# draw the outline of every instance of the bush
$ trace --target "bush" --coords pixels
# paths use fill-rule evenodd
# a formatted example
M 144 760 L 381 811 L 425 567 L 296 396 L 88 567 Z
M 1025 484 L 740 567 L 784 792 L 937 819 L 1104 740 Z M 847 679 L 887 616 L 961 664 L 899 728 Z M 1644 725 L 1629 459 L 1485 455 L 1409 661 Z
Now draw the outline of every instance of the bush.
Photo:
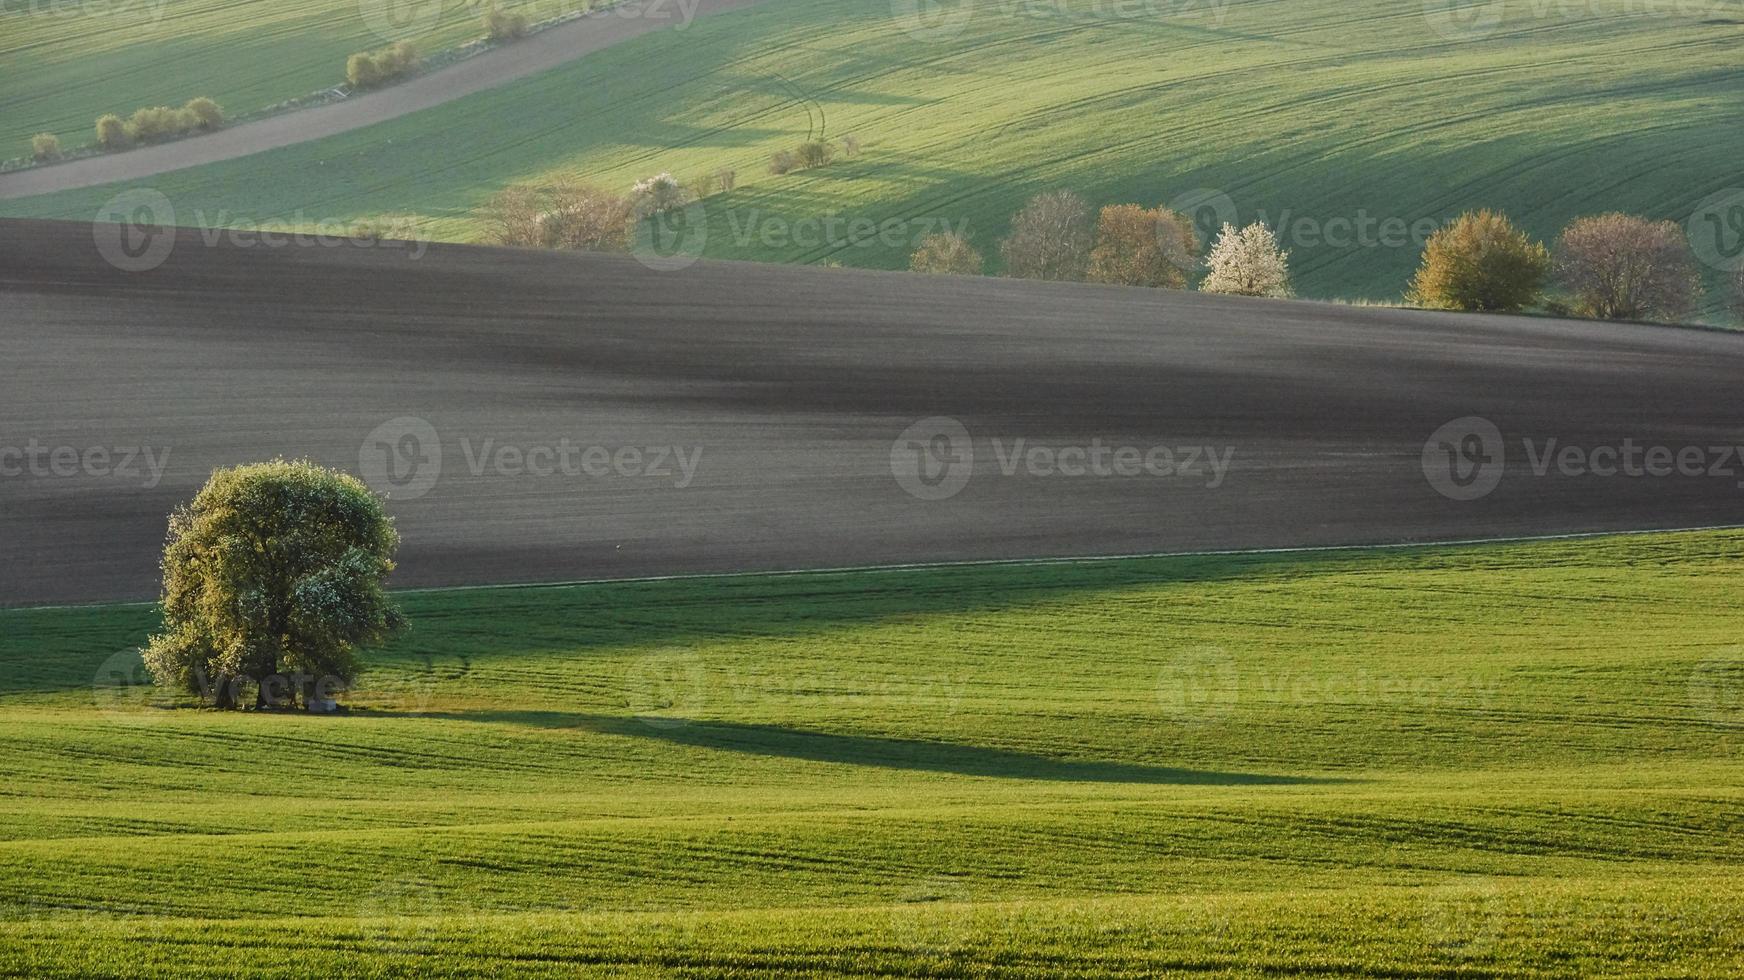
M 129 139 L 138 142 L 149 142 L 179 136 L 192 131 L 198 127 L 198 119 L 192 111 L 186 108 L 178 109 L 162 106 L 139 108 L 127 120 L 126 129 Z
M 210 131 L 220 127 L 224 120 L 221 108 L 213 99 L 198 96 L 179 108 L 163 106 L 143 107 L 134 111 L 125 122 L 113 114 L 107 114 L 97 121 L 98 142 L 107 149 L 116 149 L 130 142 L 150 142 L 183 136 L 198 130 Z
M 730 192 L 734 189 L 736 182 L 736 172 L 731 169 L 724 169 L 717 172 L 715 176 L 720 188 L 723 193 Z
M 303 461 L 277 461 L 217 470 L 191 504 L 173 513 L 163 560 L 162 634 L 153 637 L 141 654 L 156 683 L 200 694 L 220 708 L 235 708 L 244 682 L 257 686 L 256 707 L 294 706 L 300 695 L 306 702 L 348 686 L 362 668 L 357 653 L 402 631 L 406 621 L 384 591 L 384 579 L 393 569 L 399 538 L 378 497 L 356 478 Z
M 911 257 L 910 264 L 911 271 L 923 273 L 953 275 L 981 275 L 984 270 L 984 256 L 962 236 L 954 233 L 937 233 L 925 237 Z
M 628 200 L 595 187 L 570 181 L 539 185 L 513 185 L 494 195 L 481 212 L 493 242 L 509 246 L 572 249 L 595 251 L 627 251 L 632 210 Z
M 186 103 L 184 109 L 194 117 L 198 128 L 209 131 L 214 130 L 222 126 L 225 121 L 221 107 L 213 99 L 206 97 L 197 97 Z
M 1477 311 L 1512 311 L 1531 305 L 1538 299 L 1552 260 L 1544 245 L 1531 240 L 1498 211 L 1482 210 L 1465 214 L 1433 234 L 1424 248 L 1421 265 L 1412 281 L 1406 297 L 1418 304 L 1429 308 Z
M 523 14 L 505 11 L 498 5 L 492 4 L 483 17 L 483 23 L 489 39 L 493 41 L 507 41 L 521 38 L 527 35 L 530 26 L 528 18 Z
M 1610 319 L 1661 320 L 1682 318 L 1697 308 L 1701 291 L 1700 274 L 1683 229 L 1671 221 L 1654 222 L 1618 212 L 1577 219 L 1564 230 L 1555 249 L 1555 269 L 1559 282 L 1570 294 L 1574 311 L 1580 315 Z
M 704 173 L 692 179 L 691 192 L 695 198 L 700 199 L 707 198 L 715 192 L 716 184 L 716 175 Z
M 633 213 L 639 220 L 683 207 L 691 202 L 691 194 L 669 173 L 663 172 L 636 182 L 632 187 L 630 198 Z
M 848 157 L 856 157 L 860 150 L 860 143 L 856 135 L 845 135 L 842 139 L 842 147 L 844 155 Z
M 31 142 L 33 159 L 39 162 L 49 161 L 59 158 L 61 154 L 61 145 L 57 136 L 49 133 L 33 135 Z
M 1187 286 L 1188 276 L 1197 261 L 1198 241 L 1190 219 L 1167 208 L 1145 209 L 1135 204 L 1105 206 L 1100 213 L 1095 247 L 1091 253 L 1087 277 L 1094 282 L 1179 289 Z
M 1225 222 L 1207 257 L 1208 272 L 1199 289 L 1204 292 L 1254 296 L 1286 297 L 1292 294 L 1288 265 L 1288 252 L 1280 249 L 1275 235 L 1266 224 L 1256 222 L 1238 230 L 1231 224 Z
M 1092 234 L 1087 202 L 1071 191 L 1055 191 L 1037 195 L 1013 218 L 1010 236 L 1000 243 L 1007 276 L 1045 280 L 1083 280 L 1087 275 Z
M 420 61 L 415 48 L 408 42 L 401 41 L 389 46 L 368 52 L 353 53 L 347 60 L 346 75 L 348 83 L 355 89 L 366 89 L 393 81 L 413 71 Z
M 111 113 L 99 117 L 95 124 L 97 142 L 103 149 L 113 151 L 127 147 L 128 139 L 125 124 L 118 115 Z
M 835 149 L 834 144 L 827 141 L 810 141 L 799 144 L 795 151 L 799 166 L 805 169 L 811 169 L 828 165 L 834 157 Z
M 784 175 L 797 168 L 798 162 L 793 152 L 785 150 L 780 150 L 772 154 L 769 170 L 772 175 Z

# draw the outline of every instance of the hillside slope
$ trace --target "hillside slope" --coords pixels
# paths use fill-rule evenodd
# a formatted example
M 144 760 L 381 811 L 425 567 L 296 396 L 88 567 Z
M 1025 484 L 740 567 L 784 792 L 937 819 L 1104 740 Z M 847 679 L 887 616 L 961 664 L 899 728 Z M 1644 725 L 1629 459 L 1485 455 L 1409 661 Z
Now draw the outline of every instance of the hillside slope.
M 343 718 L 206 712 L 138 682 L 136 644 L 155 626 L 149 607 L 0 612 L 0 973 L 36 976 L 184 976 L 248 968 L 263 975 L 1110 976 L 1729 976 L 1742 968 L 1739 617 L 1740 533 L 1399 552 L 1179 559 L 433 593 L 403 596 L 414 631 L 376 658 Z
M 1510 6 L 1493 33 L 1477 41 L 1440 31 L 1421 5 L 1374 0 L 1242 0 L 1225 5 L 1156 7 L 1127 18 L 1088 0 L 1041 5 L 980 3 L 941 37 L 913 27 L 888 6 L 837 0 L 776 0 L 599 53 L 536 77 L 355 133 L 147 181 L 175 201 L 181 224 L 306 223 L 393 211 L 423 215 L 432 234 L 465 241 L 483 233 L 472 212 L 505 182 L 565 171 L 617 188 L 659 169 L 687 178 L 728 167 L 739 172 L 739 190 L 707 199 L 709 256 L 899 268 L 921 234 L 962 227 L 992 258 L 1011 214 L 1032 192 L 1074 187 L 1098 204 L 1123 201 L 1193 205 L 1202 223 L 1263 217 L 1284 227 L 1305 296 L 1397 297 L 1414 264 L 1423 230 L 1469 206 L 1500 206 L 1544 237 L 1578 214 L 1617 208 L 1685 222 L 1708 197 L 1733 185 L 1744 134 L 1731 119 L 1744 72 L 1734 56 L 1744 25 L 1694 12 L 1648 12 L 1620 1 L 1571 9 Z M 808 136 L 858 136 L 863 154 L 819 170 L 776 178 L 763 173 L 771 152 Z M 89 219 L 117 187 L 0 203 L 0 213 Z M 1718 251 L 1729 252 L 1744 229 L 1718 210 Z

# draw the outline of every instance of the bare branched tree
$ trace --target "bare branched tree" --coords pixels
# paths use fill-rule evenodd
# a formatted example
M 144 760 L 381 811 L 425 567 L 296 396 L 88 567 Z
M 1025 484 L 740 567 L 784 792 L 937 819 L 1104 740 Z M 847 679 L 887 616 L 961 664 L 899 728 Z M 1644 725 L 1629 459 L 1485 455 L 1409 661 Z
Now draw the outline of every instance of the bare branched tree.
M 1583 315 L 1608 319 L 1673 320 L 1686 316 L 1698 306 L 1701 292 L 1700 275 L 1682 227 L 1671 221 L 1654 222 L 1627 214 L 1611 213 L 1577 219 L 1564 230 L 1554 253 L 1558 280 L 1571 295 L 1575 310 Z
M 1007 276 L 1045 280 L 1084 280 L 1088 272 L 1092 237 L 1089 207 L 1083 198 L 1073 192 L 1061 190 L 1036 195 L 1013 219 L 1010 236 L 1000 244 Z

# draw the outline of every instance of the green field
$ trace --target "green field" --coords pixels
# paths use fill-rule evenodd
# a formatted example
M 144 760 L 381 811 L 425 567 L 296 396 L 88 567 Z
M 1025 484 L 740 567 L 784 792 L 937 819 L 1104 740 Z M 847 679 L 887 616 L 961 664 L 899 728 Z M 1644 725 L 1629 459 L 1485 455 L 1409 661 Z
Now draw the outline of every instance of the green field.
M 0 611 L 0 972 L 9 975 L 373 975 L 647 973 L 698 975 L 1253 975 L 1294 971 L 1357 976 L 1737 975 L 1744 967 L 1744 664 L 1737 597 L 1744 566 L 1744 531 L 1506 545 L 974 567 L 404 594 L 414 631 L 380 656 L 343 717 L 209 712 L 127 681 L 155 614 L 146 606 Z
M 215 97 L 233 117 L 344 83 L 346 57 L 404 37 L 429 55 L 482 37 L 482 4 L 458 0 L 301 0 L 295 3 L 245 0 L 0 0 L 0 159 L 29 155 L 29 137 L 42 131 L 57 134 L 68 149 L 93 142 L 95 117 L 111 111 L 125 116 L 138 106 L 179 105 L 196 96 Z M 581 8 L 579 0 L 503 0 L 503 8 L 521 8 L 541 20 Z
M 618 188 L 663 169 L 685 178 L 727 167 L 739 172 L 739 190 L 707 199 L 708 256 L 900 268 L 918 237 L 943 226 L 964 227 L 997 268 L 997 243 L 1024 198 L 1043 189 L 1075 187 L 1093 202 L 1171 202 L 1198 188 L 1226 194 L 1238 218 L 1282 224 L 1304 296 L 1396 299 L 1418 258 L 1420 230 L 1474 206 L 1499 206 L 1545 238 L 1576 215 L 1617 208 L 1684 222 L 1703 198 L 1737 183 L 1744 134 L 1733 118 L 1744 71 L 1736 56 L 1744 23 L 1681 7 L 1606 0 L 1583 4 L 1510 4 L 1496 34 L 1481 41 L 1452 42 L 1434 32 L 1421 4 L 1375 0 L 1249 0 L 1137 4 L 1138 17 L 1102 0 L 1031 4 L 980 0 L 956 37 L 929 44 L 904 31 L 890 4 L 829 0 L 773 0 L 589 56 L 563 68 L 363 131 L 145 181 L 169 194 L 181 224 L 315 223 L 396 211 L 423 215 L 433 236 L 470 241 L 482 234 L 474 209 L 504 183 L 562 171 Z M 770 153 L 813 134 L 861 139 L 863 154 L 823 169 L 774 178 L 765 172 Z M 113 187 L 0 203 L 0 213 L 88 220 L 118 188 Z M 1723 246 L 1736 246 L 1744 228 L 1725 228 Z M 829 215 L 845 222 L 831 231 L 814 225 Z M 893 235 L 866 231 L 894 219 Z

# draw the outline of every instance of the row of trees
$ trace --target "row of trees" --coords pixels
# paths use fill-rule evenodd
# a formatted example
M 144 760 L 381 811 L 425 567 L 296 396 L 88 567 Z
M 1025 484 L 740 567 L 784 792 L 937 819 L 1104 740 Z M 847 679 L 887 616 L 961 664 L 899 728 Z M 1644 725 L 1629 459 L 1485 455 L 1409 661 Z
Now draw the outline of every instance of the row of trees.
M 137 143 L 151 142 L 185 135 L 198 131 L 211 131 L 221 127 L 225 121 L 222 109 L 214 99 L 197 96 L 178 108 L 161 106 L 139 108 L 124 120 L 117 114 L 105 114 L 95 121 L 95 133 L 98 145 L 108 151 L 116 151 Z M 33 139 L 33 151 L 38 160 L 52 159 L 60 154 L 59 140 L 49 134 L 41 134 Z
M 1507 312 L 1540 305 L 1551 283 L 1560 288 L 1568 299 L 1545 303 L 1548 310 L 1606 319 L 1675 320 L 1685 317 L 1701 306 L 1702 284 L 1698 264 L 1680 225 L 1615 212 L 1580 218 L 1565 227 L 1552 249 L 1522 232 L 1501 212 L 1482 210 L 1466 213 L 1430 237 L 1406 298 L 1429 308 Z
M 722 171 L 688 188 L 670 173 L 663 172 L 636 182 L 625 196 L 574 180 L 512 185 L 490 198 L 481 213 L 493 242 L 512 246 L 611 252 L 627 250 L 635 222 L 686 206 L 717 183 L 731 190 L 733 171 Z
M 1134 203 L 1102 207 L 1092 225 L 1089 203 L 1071 191 L 1055 191 L 1036 195 L 1013 219 L 1009 236 L 999 244 L 1007 276 L 1054 281 L 1079 281 L 1173 289 L 1185 289 L 1201 266 L 1201 244 L 1190 219 L 1166 207 L 1146 208 Z M 1207 272 L 1198 285 L 1202 291 L 1261 296 L 1286 296 L 1291 293 L 1287 252 L 1279 248 L 1275 234 L 1264 224 L 1256 223 L 1240 229 L 1226 223 L 1202 262 Z M 960 233 L 930 235 L 911 256 L 912 271 L 942 274 L 977 275 L 984 273 L 986 259 Z
M 346 66 L 346 80 L 353 89 L 367 89 L 399 79 L 415 71 L 421 60 L 416 48 L 410 42 L 400 41 L 388 46 L 371 51 L 353 53 L 349 56 Z
M 809 140 L 799 144 L 791 150 L 779 150 L 772 154 L 768 172 L 777 176 L 800 170 L 811 169 L 826 166 L 834 160 L 838 151 L 837 143 L 826 140 Z M 856 137 L 849 135 L 841 140 L 840 153 L 846 157 L 858 156 L 860 144 Z

